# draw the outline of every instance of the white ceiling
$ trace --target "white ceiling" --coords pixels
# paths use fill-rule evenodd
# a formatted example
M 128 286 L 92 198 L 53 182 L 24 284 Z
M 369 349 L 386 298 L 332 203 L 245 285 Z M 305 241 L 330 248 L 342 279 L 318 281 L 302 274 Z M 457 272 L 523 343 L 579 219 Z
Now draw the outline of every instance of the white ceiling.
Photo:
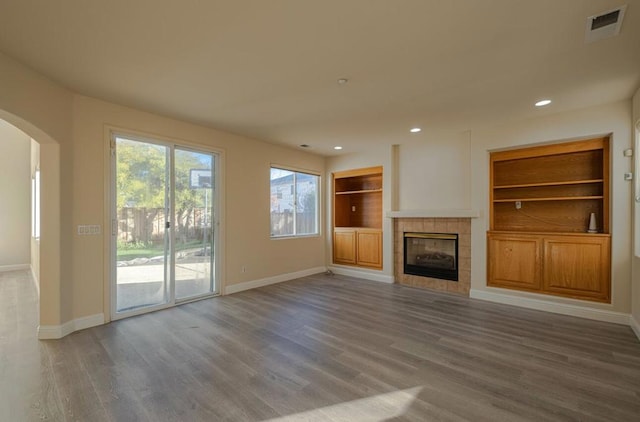
M 589 44 L 584 43 L 586 18 L 621 5 L 625 0 L 109 0 L 0 0 L 0 50 L 76 92 L 276 143 L 289 145 L 310 144 L 312 153 L 335 155 L 332 145 L 344 145 L 343 153 L 358 151 L 376 143 L 394 144 L 424 139 L 442 131 L 472 130 L 504 121 L 581 108 L 630 98 L 640 84 L 640 0 L 626 0 L 628 6 L 620 36 Z M 548 97 L 555 101 L 544 109 L 533 108 L 534 101 Z M 413 135 L 407 131 L 414 126 L 423 127 L 423 133 Z M 349 84 L 337 85 L 338 78 L 349 78 Z

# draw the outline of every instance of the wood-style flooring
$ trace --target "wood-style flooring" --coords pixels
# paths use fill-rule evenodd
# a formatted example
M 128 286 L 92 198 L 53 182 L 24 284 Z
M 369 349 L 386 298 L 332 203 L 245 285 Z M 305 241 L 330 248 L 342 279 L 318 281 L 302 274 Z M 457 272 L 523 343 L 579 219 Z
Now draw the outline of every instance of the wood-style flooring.
M 640 421 L 640 343 L 629 327 L 540 312 L 427 291 L 339 276 L 317 275 L 223 297 L 200 301 L 78 332 L 56 341 L 36 340 L 37 313 L 35 289 L 26 272 L 0 273 L 0 421 L 389 421 Z

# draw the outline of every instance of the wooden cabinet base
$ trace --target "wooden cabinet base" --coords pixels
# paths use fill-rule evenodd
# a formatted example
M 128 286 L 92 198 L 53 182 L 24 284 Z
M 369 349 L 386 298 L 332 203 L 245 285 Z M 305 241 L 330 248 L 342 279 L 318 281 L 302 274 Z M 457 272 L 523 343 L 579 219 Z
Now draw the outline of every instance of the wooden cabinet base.
M 334 232 L 333 243 L 333 251 L 334 263 L 350 265 L 356 265 L 356 235 L 355 230 L 338 230 L 337 228 Z
M 610 301 L 610 285 L 609 281 L 610 261 L 610 236 L 586 237 L 549 236 L 544 238 L 543 250 L 544 254 L 544 265 L 543 290 L 550 293 L 565 296 L 606 302 Z
M 489 274 L 490 285 L 531 290 L 540 290 L 541 284 L 541 238 L 534 236 L 502 235 L 497 236 L 491 234 L 488 238 Z
M 488 232 L 488 286 L 529 291 L 578 299 L 610 303 L 610 235 L 600 234 L 524 234 Z
M 380 269 L 382 268 L 382 233 L 380 229 L 358 228 L 335 228 L 333 239 L 333 259 L 334 263 L 338 264 Z

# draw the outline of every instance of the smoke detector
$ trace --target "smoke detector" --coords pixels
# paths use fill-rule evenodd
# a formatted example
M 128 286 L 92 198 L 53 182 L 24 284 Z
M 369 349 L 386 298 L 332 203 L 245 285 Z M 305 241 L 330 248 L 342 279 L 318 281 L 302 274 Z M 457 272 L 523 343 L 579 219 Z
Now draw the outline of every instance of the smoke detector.
M 586 19 L 585 42 L 590 43 L 618 35 L 620 32 L 624 15 L 627 7 L 627 5 L 623 5 L 619 7 L 602 13 L 597 15 L 591 16 Z

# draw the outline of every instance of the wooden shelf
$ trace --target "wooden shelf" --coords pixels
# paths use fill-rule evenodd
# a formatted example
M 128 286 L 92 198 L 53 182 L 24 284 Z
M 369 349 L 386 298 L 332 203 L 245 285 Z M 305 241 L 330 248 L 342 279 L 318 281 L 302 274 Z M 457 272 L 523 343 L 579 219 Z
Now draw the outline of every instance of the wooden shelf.
M 501 199 L 495 199 L 492 201 L 496 203 L 515 202 L 525 202 L 548 201 L 556 201 L 579 200 L 603 199 L 602 195 L 598 196 L 580 196 L 558 197 L 547 197 L 525 198 Z
M 494 186 L 494 189 L 504 189 L 521 188 L 536 187 L 555 186 L 576 185 L 580 184 L 601 183 L 603 182 L 603 179 L 591 179 L 589 180 L 577 180 L 556 182 L 534 183 L 522 184 L 510 185 Z
M 609 234 L 609 140 L 604 137 L 590 140 L 496 152 L 490 154 L 490 230 L 487 235 L 487 286 L 513 289 L 599 302 L 610 303 L 610 248 L 611 238 Z M 587 233 L 590 221 L 594 216 L 598 233 Z M 522 210 L 516 208 L 513 203 L 522 203 Z
M 595 214 L 597 227 L 605 233 L 609 233 L 609 141 L 605 138 L 490 153 L 491 170 L 490 177 L 490 230 L 503 230 L 512 231 L 581 232 L 585 231 L 591 214 Z M 513 206 L 514 202 L 526 203 L 522 212 Z
M 487 234 L 498 235 L 514 235 L 518 236 L 523 235 L 538 235 L 542 236 L 551 234 L 548 232 L 541 232 L 533 231 L 529 232 L 525 231 L 520 232 L 508 231 L 495 230 L 493 231 L 488 231 Z M 580 233 L 572 232 L 554 232 L 553 235 L 565 236 L 566 237 L 572 236 L 579 237 L 606 237 L 610 238 L 612 234 L 602 233 L 592 233 L 584 232 Z
M 356 194 L 371 193 L 375 193 L 382 192 L 382 189 L 366 189 L 364 190 L 344 191 L 339 192 L 335 192 L 336 195 L 347 195 Z
M 383 167 L 374 167 L 337 172 L 333 173 L 333 262 L 337 264 L 382 269 L 382 217 Z

